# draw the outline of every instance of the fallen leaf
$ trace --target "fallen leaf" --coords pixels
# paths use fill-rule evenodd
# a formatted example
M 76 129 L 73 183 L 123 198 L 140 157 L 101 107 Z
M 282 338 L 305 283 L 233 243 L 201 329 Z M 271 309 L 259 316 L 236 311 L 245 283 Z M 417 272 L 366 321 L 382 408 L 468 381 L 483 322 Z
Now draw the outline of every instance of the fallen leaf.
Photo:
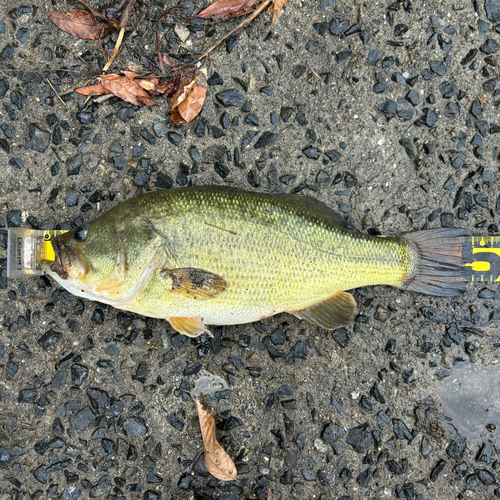
M 179 89 L 175 93 L 172 99 L 171 118 L 174 124 L 178 124 L 184 121 L 189 124 L 200 112 L 203 106 L 207 92 L 207 70 L 204 66 L 197 70 L 196 75 L 191 81 L 187 77 L 183 79 Z
M 176 126 L 184 121 L 177 110 L 177 109 L 171 111 L 171 120 Z
M 273 25 L 281 14 L 284 7 L 287 2 L 287 0 L 272 0 L 269 8 L 272 24 Z
M 69 10 L 67 11 L 56 11 L 51 13 L 50 17 L 52 22 L 61 29 L 73 35 L 82 39 L 97 39 L 109 33 L 110 29 L 101 22 L 93 17 L 91 13 L 83 10 Z
M 101 83 L 104 88 L 123 100 L 139 106 L 156 106 L 155 103 L 147 92 L 138 85 L 135 81 L 123 76 L 115 74 L 101 76 Z
M 196 84 L 191 90 L 184 101 L 177 107 L 177 111 L 186 123 L 190 123 L 201 111 L 206 97 L 207 92 L 207 88 L 204 87 L 198 84 Z
M 171 118 L 175 125 L 185 121 L 189 124 L 200 112 L 203 106 L 207 92 L 207 88 L 199 84 L 198 83 L 198 77 L 196 77 L 189 82 L 186 78 L 182 86 L 174 95 L 172 99 Z M 204 72 L 200 76 L 204 79 Z
M 139 74 L 132 71 L 122 70 L 121 73 L 126 77 L 131 80 L 132 80 L 138 76 L 139 76 Z
M 178 124 L 184 121 L 177 108 L 186 98 L 191 89 L 196 85 L 197 78 L 195 78 L 191 81 L 187 80 L 188 79 L 183 79 L 180 87 L 174 94 L 172 98 L 171 119 L 174 124 Z
M 193 88 L 197 81 L 196 76 L 193 80 L 189 81 L 187 78 L 182 81 L 182 86 L 174 95 L 172 99 L 172 109 L 174 109 L 181 103 L 182 103 L 187 96 L 190 90 Z
M 174 94 L 175 93 L 180 82 L 179 78 L 175 78 L 169 83 L 161 83 L 156 87 L 155 91 L 160 95 L 165 98 L 171 98 Z
M 231 459 L 217 441 L 215 435 L 215 424 L 214 417 L 203 409 L 200 402 L 197 400 L 195 401 L 200 423 L 201 430 L 205 451 L 205 465 L 209 473 L 218 479 L 225 481 L 231 481 L 236 479 L 237 475 L 236 467 Z
M 250 13 L 256 10 L 256 8 L 263 2 L 260 0 L 248 0 L 243 6 L 240 10 L 236 11 L 233 15 L 233 17 L 242 16 Z
M 151 77 L 138 78 L 134 81 L 151 95 L 157 95 L 162 96 L 168 98 L 172 97 L 176 90 L 179 83 L 179 79 L 175 79 L 168 83 L 160 83 L 160 77 L 156 76 Z
M 134 0 L 129 0 L 128 2 L 125 0 L 123 7 L 115 10 L 120 17 L 119 17 L 116 28 L 125 28 L 129 24 L 133 6 Z M 109 14 L 107 17 L 109 18 Z
M 246 4 L 248 0 L 218 0 L 205 9 L 196 16 L 198 17 L 205 18 L 209 17 L 219 19 L 228 19 L 231 17 Z
M 101 83 L 93 85 L 79 88 L 75 89 L 75 92 L 79 93 L 79 94 L 88 96 L 89 95 L 103 95 L 108 94 L 111 92 L 110 91 L 106 89 Z
M 197 74 L 198 82 L 202 84 L 203 86 L 207 86 L 207 70 L 206 66 L 201 66 L 198 70 L 196 74 Z
M 139 86 L 148 92 L 148 93 L 155 92 L 155 90 L 156 86 L 154 81 L 146 79 L 137 79 L 136 82 Z
M 147 79 L 149 81 L 153 82 L 156 86 L 160 85 L 160 76 L 153 74 L 143 77 L 143 79 Z

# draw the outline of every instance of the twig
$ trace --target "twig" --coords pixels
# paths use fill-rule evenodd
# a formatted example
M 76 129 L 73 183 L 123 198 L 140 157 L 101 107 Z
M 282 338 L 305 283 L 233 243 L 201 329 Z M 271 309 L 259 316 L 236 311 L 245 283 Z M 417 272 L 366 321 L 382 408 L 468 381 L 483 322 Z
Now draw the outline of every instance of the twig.
M 116 96 L 114 94 L 110 93 L 111 94 L 106 94 L 96 97 L 93 102 L 98 103 L 102 103 Z
M 117 55 L 121 46 L 123 38 L 125 31 L 125 26 L 123 26 L 120 30 L 118 38 L 116 42 L 114 50 L 112 55 L 108 61 L 107 62 L 103 69 L 103 72 L 107 71 L 113 62 Z
M 307 64 L 310 69 L 316 77 L 320 80 L 322 79 L 320 77 L 313 68 L 308 64 Z
M 196 64 L 206 57 L 216 48 L 223 42 L 238 30 L 250 22 L 262 12 L 273 0 L 265 0 L 260 7 L 255 10 L 252 15 L 245 19 L 232 30 L 219 40 L 201 56 L 194 62 L 192 63 L 182 65 L 173 69 L 176 71 L 192 65 Z
M 46 80 L 54 92 L 62 103 L 66 108 L 69 112 L 69 109 L 65 102 L 62 99 L 48 78 L 46 78 Z

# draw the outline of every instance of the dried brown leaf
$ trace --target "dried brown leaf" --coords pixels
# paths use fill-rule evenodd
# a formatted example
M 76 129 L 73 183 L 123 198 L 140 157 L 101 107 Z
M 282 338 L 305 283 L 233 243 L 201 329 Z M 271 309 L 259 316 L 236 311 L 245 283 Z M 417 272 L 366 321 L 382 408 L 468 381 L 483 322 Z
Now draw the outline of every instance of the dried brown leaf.
M 142 78 L 147 80 L 153 82 L 156 86 L 160 85 L 160 77 L 154 74 L 152 74 L 145 77 Z
M 197 72 L 196 76 L 191 81 L 187 77 L 182 80 L 180 87 L 174 94 L 172 100 L 171 118 L 174 123 L 178 124 L 185 120 L 189 124 L 200 112 L 203 106 L 207 92 L 207 71 L 205 67 L 201 67 Z M 171 83 L 176 83 L 174 79 Z
M 216 19 L 228 19 L 233 17 L 234 13 L 240 10 L 246 4 L 248 0 L 218 0 L 205 9 L 199 13 L 197 17 L 206 18 L 208 17 Z
M 205 465 L 210 474 L 219 479 L 225 481 L 231 481 L 236 479 L 237 475 L 236 467 L 231 459 L 217 441 L 215 435 L 215 424 L 214 417 L 203 409 L 200 402 L 197 400 L 195 401 L 200 423 L 201 431 L 203 439 L 205 451 Z
M 172 110 L 178 107 L 186 98 L 190 90 L 193 88 L 197 81 L 196 76 L 193 80 L 183 79 L 181 86 L 174 95 L 172 99 Z
M 204 103 L 208 89 L 198 84 L 196 84 L 190 91 L 187 96 L 183 101 L 177 108 L 177 110 L 181 117 L 188 123 L 189 123 L 200 113 Z
M 89 95 L 103 95 L 108 94 L 111 92 L 110 91 L 106 89 L 101 83 L 93 85 L 79 88 L 75 89 L 75 92 L 79 93 L 79 94 L 88 96 Z
M 176 124 L 180 123 L 183 121 L 190 123 L 200 112 L 203 106 L 206 96 L 207 88 L 198 84 L 198 77 L 196 77 L 189 82 L 186 78 L 183 82 L 183 86 L 173 95 L 172 102 L 171 119 Z M 206 74 L 202 73 L 200 76 L 204 78 Z
M 155 92 L 156 86 L 154 81 L 146 79 L 137 79 L 136 82 L 139 86 L 148 92 L 148 93 Z
M 121 73 L 126 77 L 131 80 L 135 80 L 133 79 L 140 75 L 139 74 L 132 71 L 125 70 L 121 70 Z
M 179 84 L 179 80 L 178 78 L 174 78 L 171 83 L 159 83 L 157 87 L 155 88 L 155 92 L 165 98 L 171 98 L 174 94 L 176 91 Z
M 262 4 L 262 0 L 248 0 L 243 6 L 242 8 L 234 13 L 232 17 L 236 17 L 245 15 L 256 10 L 257 7 Z
M 198 69 L 196 74 L 197 78 L 197 83 L 203 85 L 201 86 L 207 87 L 207 70 L 206 66 L 203 66 Z
M 184 121 L 177 109 L 175 109 L 171 111 L 171 120 L 176 126 Z
M 84 10 L 63 10 L 61 11 L 56 11 L 51 13 L 50 17 L 52 22 L 61 29 L 73 35 L 82 39 L 98 39 L 108 33 L 111 30 L 93 17 L 92 14 Z
M 115 74 L 108 75 L 101 76 L 101 82 L 103 87 L 124 101 L 140 106 L 156 106 L 156 105 L 148 93 L 138 85 L 135 81 L 123 76 Z
M 283 9 L 287 2 L 287 0 L 272 0 L 269 10 L 271 18 L 272 23 L 273 25 L 281 14 Z

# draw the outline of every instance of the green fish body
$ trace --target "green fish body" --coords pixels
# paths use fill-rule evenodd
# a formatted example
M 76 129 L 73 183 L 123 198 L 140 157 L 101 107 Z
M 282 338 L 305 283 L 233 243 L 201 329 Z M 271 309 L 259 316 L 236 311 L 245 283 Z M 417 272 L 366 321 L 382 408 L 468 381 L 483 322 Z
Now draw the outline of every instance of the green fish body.
M 173 327 L 185 334 L 195 336 L 206 331 L 205 325 L 225 325 L 251 322 L 283 312 L 288 312 L 322 327 L 332 329 L 351 322 L 355 311 L 354 298 L 344 291 L 363 286 L 384 284 L 436 295 L 452 296 L 465 289 L 461 256 L 461 241 L 467 233 L 459 229 L 441 229 L 411 233 L 402 237 L 384 237 L 367 235 L 354 230 L 342 217 L 318 201 L 303 196 L 254 193 L 223 187 L 194 188 L 153 192 L 126 201 L 86 225 L 58 237 L 54 245 L 57 260 L 43 262 L 44 269 L 63 286 L 75 294 L 147 316 L 168 319 Z

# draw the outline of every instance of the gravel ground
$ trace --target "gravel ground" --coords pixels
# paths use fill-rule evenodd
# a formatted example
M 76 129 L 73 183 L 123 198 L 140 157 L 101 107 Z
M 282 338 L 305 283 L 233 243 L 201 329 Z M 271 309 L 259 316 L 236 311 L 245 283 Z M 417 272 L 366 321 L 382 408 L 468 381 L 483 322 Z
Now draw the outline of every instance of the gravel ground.
M 202 114 L 187 127 L 170 123 L 166 102 L 155 108 L 136 108 L 114 98 L 98 105 L 71 91 L 99 72 L 104 63 L 99 43 L 74 39 L 49 21 L 51 10 L 77 7 L 75 3 L 24 4 L 1 1 L 0 44 L 0 160 L 0 499 L 40 498 L 181 499 L 400 499 L 491 498 L 499 495 L 497 473 L 500 377 L 498 367 L 500 296 L 496 286 L 475 284 L 457 300 L 431 298 L 377 286 L 353 292 L 360 309 L 353 327 L 327 332 L 283 314 L 255 324 L 214 328 L 214 340 L 205 336 L 192 340 L 176 334 L 166 322 L 136 316 L 71 296 L 46 278 L 6 280 L 6 227 L 71 228 L 144 191 L 193 185 L 229 185 L 266 192 L 294 192 L 318 198 L 348 217 L 357 228 L 375 234 L 395 234 L 430 227 L 461 226 L 476 234 L 499 234 L 499 107 L 500 1 L 405 1 L 392 3 L 323 0 L 322 4 L 292 0 L 274 27 L 265 12 L 208 58 L 209 93 Z M 203 447 L 192 396 L 200 396 L 218 423 L 218 438 L 237 464 L 239 480 L 225 484 L 208 475 L 203 463 Z M 157 0 L 137 33 L 113 67 L 146 72 L 157 51 L 151 27 L 165 6 Z M 159 39 L 171 41 L 172 51 L 206 47 L 234 25 L 193 22 L 187 45 L 182 46 L 166 21 Z

